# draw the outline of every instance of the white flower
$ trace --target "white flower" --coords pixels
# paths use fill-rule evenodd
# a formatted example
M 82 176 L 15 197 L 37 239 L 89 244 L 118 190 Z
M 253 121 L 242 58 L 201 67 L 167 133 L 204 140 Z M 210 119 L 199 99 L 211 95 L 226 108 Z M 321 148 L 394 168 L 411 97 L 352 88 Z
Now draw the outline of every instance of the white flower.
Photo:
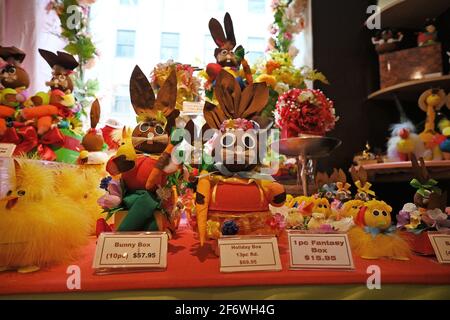
M 417 206 L 413 203 L 406 203 L 403 207 L 402 211 L 405 211 L 410 213 L 417 210 Z

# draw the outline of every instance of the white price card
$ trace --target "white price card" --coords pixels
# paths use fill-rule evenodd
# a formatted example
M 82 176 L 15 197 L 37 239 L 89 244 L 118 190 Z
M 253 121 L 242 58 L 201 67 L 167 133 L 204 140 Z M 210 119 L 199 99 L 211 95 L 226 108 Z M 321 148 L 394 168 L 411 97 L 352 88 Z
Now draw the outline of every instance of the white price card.
M 220 253 L 220 272 L 226 272 L 263 271 L 280 271 L 282 268 L 279 254 L 277 238 L 275 237 L 261 236 L 248 236 L 244 237 L 225 237 L 219 238 L 218 242 Z
M 183 104 L 183 111 L 182 109 L 183 114 L 187 115 L 192 114 L 192 115 L 203 114 L 204 102 L 194 102 L 184 101 Z
M 293 269 L 354 269 L 353 258 L 348 238 L 346 234 L 311 234 L 298 231 L 288 231 L 288 238 L 290 257 L 290 267 Z
M 435 232 L 428 232 L 428 235 L 439 263 L 446 264 L 450 263 L 450 234 Z
M 0 143 L 0 157 L 12 158 L 10 157 L 12 157 L 15 150 L 16 146 L 15 144 L 4 143 Z
M 129 272 L 144 270 L 163 269 L 167 268 L 167 259 L 168 237 L 165 232 L 122 232 L 118 233 L 102 233 L 98 239 L 92 268 L 96 269 L 96 273 Z

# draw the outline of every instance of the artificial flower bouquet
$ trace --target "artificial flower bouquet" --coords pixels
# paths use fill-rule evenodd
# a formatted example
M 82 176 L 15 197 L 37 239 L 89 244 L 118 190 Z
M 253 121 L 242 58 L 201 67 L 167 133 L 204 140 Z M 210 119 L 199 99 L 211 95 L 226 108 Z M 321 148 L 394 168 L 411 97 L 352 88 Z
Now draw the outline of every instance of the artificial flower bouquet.
M 404 234 L 410 242 L 412 250 L 423 255 L 434 255 L 434 251 L 428 236 L 429 231 L 450 232 L 450 220 L 449 215 L 438 208 L 431 210 L 427 210 L 422 208 L 418 208 L 414 203 L 406 203 L 397 216 L 397 228 L 405 232 Z
M 200 78 L 194 75 L 196 69 L 189 65 L 174 62 L 173 60 L 169 60 L 166 62 L 157 64 L 151 75 L 151 83 L 156 94 L 166 81 L 173 69 L 175 69 L 177 77 L 177 96 L 176 109 L 182 110 L 183 102 L 186 101 L 196 101 L 200 100 L 200 96 L 199 92 L 201 84 Z
M 327 132 L 333 129 L 338 118 L 336 116 L 333 102 L 324 95 L 320 90 L 308 89 L 291 89 L 279 97 L 274 114 L 277 127 L 281 129 L 281 134 L 282 138 L 296 137 L 300 135 L 308 135 L 323 136 Z
M 269 53 L 268 58 L 258 63 L 253 67 L 254 71 L 254 82 L 265 82 L 269 87 L 269 99 L 266 107 L 264 111 L 264 115 L 271 116 L 275 108 L 279 96 L 294 88 L 302 89 L 306 89 L 307 86 L 305 81 L 320 81 L 327 84 L 328 82 L 325 76 L 321 73 L 306 66 L 300 67 L 296 67 L 293 62 L 293 57 L 288 53 L 274 51 Z

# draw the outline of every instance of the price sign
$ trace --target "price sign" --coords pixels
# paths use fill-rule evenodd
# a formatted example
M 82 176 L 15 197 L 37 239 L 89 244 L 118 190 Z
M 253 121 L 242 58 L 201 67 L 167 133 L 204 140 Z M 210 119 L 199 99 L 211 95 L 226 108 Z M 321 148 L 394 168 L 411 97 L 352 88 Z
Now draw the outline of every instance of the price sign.
M 150 269 L 164 269 L 167 265 L 167 253 L 168 237 L 166 233 L 160 232 L 154 232 L 134 233 L 102 233 L 98 238 L 96 250 L 93 264 L 93 268 L 96 269 L 96 273 L 104 273 L 130 271 Z
M 220 272 L 226 272 L 260 271 L 278 271 L 282 269 L 276 237 L 261 237 L 256 236 L 252 237 L 224 237 L 219 239 L 218 242 L 220 253 Z
M 446 264 L 450 263 L 450 234 L 441 233 L 437 232 L 428 232 L 428 235 L 436 255 L 437 259 L 439 263 Z
M 296 231 L 288 231 L 288 237 L 290 253 L 290 267 L 293 269 L 354 269 L 354 265 L 348 238 L 346 234 L 309 234 Z
M 16 145 L 7 143 L 0 143 L 0 157 L 12 158 L 10 157 L 12 157 L 16 147 Z
M 183 114 L 187 115 L 192 114 L 192 115 L 203 114 L 204 102 L 194 102 L 184 101 L 183 104 L 183 111 L 182 109 Z

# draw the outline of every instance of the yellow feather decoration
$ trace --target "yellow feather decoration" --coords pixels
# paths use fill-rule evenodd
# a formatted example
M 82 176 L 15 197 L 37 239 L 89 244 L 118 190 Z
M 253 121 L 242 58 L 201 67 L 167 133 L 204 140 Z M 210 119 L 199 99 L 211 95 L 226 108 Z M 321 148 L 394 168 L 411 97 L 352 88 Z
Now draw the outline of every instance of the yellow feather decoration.
M 16 173 L 17 179 L 17 184 L 13 193 L 18 195 L 15 205 L 8 209 L 6 207 L 5 199 L 1 199 L 0 204 L 0 269 L 18 269 L 26 267 L 35 267 L 35 269 L 72 260 L 76 255 L 78 248 L 87 243 L 89 223 L 87 215 L 82 214 L 82 207 L 70 198 L 56 192 L 55 185 L 55 170 L 33 161 L 34 162 L 22 162 L 20 167 Z

